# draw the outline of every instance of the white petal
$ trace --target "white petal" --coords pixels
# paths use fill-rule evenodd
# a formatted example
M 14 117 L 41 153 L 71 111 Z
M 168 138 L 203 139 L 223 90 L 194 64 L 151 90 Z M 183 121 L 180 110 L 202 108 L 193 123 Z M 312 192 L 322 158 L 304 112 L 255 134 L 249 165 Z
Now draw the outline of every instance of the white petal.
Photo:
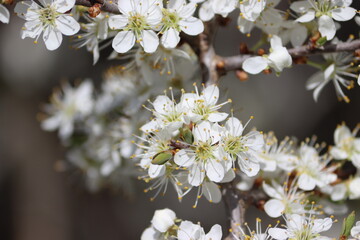
M 347 141 L 347 140 L 352 138 L 353 137 L 351 132 L 349 128 L 345 125 L 339 125 L 341 126 L 337 127 L 334 133 L 334 141 L 336 145 L 338 145 L 342 144 L 343 141 Z
M 331 147 L 330 153 L 333 158 L 337 160 L 342 160 L 347 158 L 348 156 L 347 152 L 339 148 L 335 147 L 333 147 L 332 149 Z
M 210 122 L 206 121 L 203 121 L 194 128 L 193 131 L 194 141 L 196 142 L 200 142 L 198 141 L 206 142 L 209 138 L 210 140 L 211 134 L 211 130 L 212 128 Z
M 360 154 L 356 153 L 355 153 L 351 156 L 351 160 L 355 167 L 359 169 L 360 167 Z
M 219 88 L 215 85 L 214 84 L 205 88 L 202 92 L 202 94 L 205 99 L 207 104 L 211 105 L 215 105 L 217 103 L 219 96 Z
M 211 202 L 216 203 L 220 202 L 222 198 L 221 192 L 218 185 L 212 182 L 205 181 L 204 185 L 203 186 L 203 193 L 207 200 Z
M 340 7 L 333 10 L 332 11 L 332 18 L 336 20 L 337 21 L 347 21 L 353 18 L 356 14 L 356 10 L 354 8 L 350 7 Z
M 44 32 L 43 35 L 43 39 L 48 50 L 53 51 L 51 50 L 55 50 L 61 45 L 62 41 L 62 36 L 61 32 L 56 29 L 54 29 L 51 27 L 47 27 Z
M 27 11 L 30 5 L 32 5 L 32 1 L 21 1 L 17 3 L 14 9 L 14 11 L 19 17 L 24 18 L 25 14 L 29 11 Z
M 133 6 L 135 5 L 134 1 L 130 0 L 126 1 L 119 1 L 117 5 L 118 5 L 118 8 L 120 12 L 126 15 L 128 15 L 130 12 L 134 10 Z
M 6 7 L 0 4 L 0 22 L 7 23 L 9 23 L 10 14 Z
M 247 59 L 244 61 L 242 66 L 244 70 L 245 71 L 251 74 L 257 74 L 264 70 L 268 67 L 268 61 L 264 58 L 260 56 L 255 56 L 257 57 L 252 57 Z
M 288 238 L 286 229 L 278 228 L 270 228 L 268 231 L 269 235 L 273 238 L 279 240 L 284 240 Z
M 167 209 L 157 210 L 155 212 L 153 218 L 151 222 L 152 223 L 154 228 L 162 233 L 167 231 L 169 228 L 175 224 L 176 215 L 172 210 L 165 208 Z
M 182 149 L 175 154 L 174 159 L 175 163 L 180 166 L 185 167 L 191 166 L 194 162 L 194 157 L 190 157 L 187 153 L 186 150 Z
M 196 163 L 190 167 L 190 172 L 188 176 L 188 182 L 193 186 L 199 186 L 203 182 L 205 175 L 204 169 L 201 167 L 201 163 L 199 164 Z
M 298 22 L 299 22 L 303 23 L 312 21 L 315 17 L 315 11 L 311 10 L 309 10 L 309 11 L 305 13 L 305 14 L 295 20 Z
M 153 104 L 155 111 L 161 114 L 167 114 L 173 104 L 173 103 L 170 99 L 170 98 L 164 95 L 161 95 L 157 97 L 153 103 Z
M 221 240 L 222 236 L 222 230 L 220 225 L 217 224 L 213 226 L 210 231 L 206 234 L 205 239 L 206 240 Z
M 154 31 L 150 30 L 143 30 L 142 33 L 140 44 L 143 48 L 145 52 L 150 53 L 151 53 L 155 52 L 158 47 L 159 43 L 159 39 L 157 35 Z
M 291 32 L 290 40 L 292 45 L 295 47 L 297 46 L 301 46 L 305 41 L 307 39 L 308 31 L 306 27 L 300 24 L 298 24 Z
M 128 51 L 134 46 L 135 42 L 135 36 L 132 31 L 122 31 L 118 33 L 113 40 L 112 45 L 112 46 L 114 49 L 116 51 L 120 53 L 124 53 Z
M 208 118 L 207 119 L 208 121 L 213 122 L 219 122 L 223 121 L 227 118 L 228 114 L 227 113 L 223 113 L 215 112 L 217 113 L 213 113 L 209 114 Z
M 225 125 L 226 130 L 229 131 L 230 135 L 235 136 L 241 136 L 243 132 L 244 128 L 242 124 L 239 119 L 234 117 L 230 117 L 227 121 Z
M 238 28 L 240 32 L 246 34 L 246 33 L 250 33 L 254 26 L 254 22 L 252 22 L 246 19 L 241 16 L 239 16 L 237 20 L 237 22 Z
M 323 232 L 329 230 L 331 227 L 333 222 L 331 218 L 326 218 L 324 219 L 315 219 L 314 222 L 312 229 L 312 232 L 317 233 Z
M 308 1 L 295 1 L 297 2 L 293 2 L 290 6 L 290 9 L 298 13 L 303 13 L 309 10 L 310 7 L 311 9 L 311 6 Z
M 160 233 L 153 228 L 154 227 L 150 227 L 146 229 L 145 229 L 141 236 L 141 240 L 158 240 L 160 237 Z
M 57 29 L 61 31 L 61 33 L 67 36 L 70 36 L 76 34 L 80 29 L 80 25 L 73 17 L 65 15 L 60 15 L 56 20 Z
M 199 19 L 194 17 L 191 17 L 180 21 L 179 24 L 182 31 L 189 35 L 194 36 L 199 34 L 203 32 L 204 30 L 204 26 L 203 22 Z
M 285 209 L 285 205 L 282 202 L 282 201 L 275 199 L 271 199 L 265 203 L 264 208 L 265 211 L 270 217 L 275 218 L 280 217 L 283 213 Z
M 185 19 L 191 17 L 194 13 L 196 9 L 196 4 L 191 2 L 185 5 L 181 8 L 180 9 L 179 7 L 180 11 L 178 11 L 179 16 L 183 19 Z
M 212 7 L 211 1 L 205 1 L 201 6 L 199 10 L 199 16 L 202 21 L 208 21 L 212 19 L 215 15 L 215 14 Z
M 113 15 L 112 17 L 111 15 L 108 21 L 108 24 L 110 28 L 114 30 L 115 29 L 121 29 L 125 27 L 128 23 L 128 18 L 126 16 L 122 15 Z
M 306 89 L 308 90 L 312 90 L 319 86 L 319 85 L 325 81 L 325 77 L 322 71 L 319 71 L 311 76 L 306 83 Z
M 206 174 L 210 180 L 215 182 L 219 182 L 224 178 L 225 172 L 224 168 L 221 163 L 216 161 L 217 160 L 208 160 L 206 164 L 205 165 Z
M 319 27 L 319 31 L 323 37 L 326 37 L 328 41 L 329 40 L 333 39 L 336 33 L 336 27 L 334 22 L 332 18 L 326 15 L 324 15 L 320 17 L 318 21 Z
M 160 165 L 150 164 L 150 166 L 148 172 L 148 173 L 151 178 L 155 178 L 161 176 L 165 174 L 166 169 L 165 165 Z
M 75 0 L 54 0 L 54 2 L 56 5 L 56 10 L 61 13 L 65 13 L 73 8 L 75 4 Z
M 163 36 L 161 37 L 161 41 L 162 45 L 166 48 L 175 48 L 178 44 L 180 40 L 179 32 L 174 29 L 175 28 L 171 28 L 164 32 Z
M 299 187 L 301 189 L 306 191 L 310 191 L 314 189 L 316 185 L 316 184 L 315 180 L 308 175 L 304 173 L 305 174 L 301 174 L 298 181 Z

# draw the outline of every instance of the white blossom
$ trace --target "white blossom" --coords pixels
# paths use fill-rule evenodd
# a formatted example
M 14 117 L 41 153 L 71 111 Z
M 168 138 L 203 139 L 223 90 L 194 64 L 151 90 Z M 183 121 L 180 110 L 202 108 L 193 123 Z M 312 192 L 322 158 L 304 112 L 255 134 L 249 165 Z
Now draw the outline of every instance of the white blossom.
M 21 17 L 25 19 L 26 21 L 22 31 L 22 38 L 30 37 L 31 38 L 35 38 L 35 43 L 37 43 L 39 37 L 43 32 L 43 40 L 48 50 L 55 50 L 61 45 L 62 39 L 62 34 L 69 36 L 76 34 L 80 29 L 80 25 L 73 17 L 66 13 L 74 7 L 75 0 L 41 0 L 39 5 L 36 1 L 22 1 L 17 4 L 14 11 Z
M 346 102 L 350 101 L 348 97 L 344 93 L 341 87 L 341 85 L 348 89 L 354 88 L 354 80 L 348 80 L 348 78 L 354 79 L 358 82 L 360 78 L 360 75 L 356 74 L 356 70 L 354 69 L 353 64 L 354 56 L 351 54 L 343 52 L 338 53 L 331 53 L 323 55 L 327 62 L 325 70 L 321 70 L 310 77 L 306 84 L 306 88 L 309 90 L 314 90 L 313 95 L 316 102 L 320 94 L 324 87 L 331 81 L 333 82 L 335 88 L 336 94 L 339 100 L 343 100 Z M 338 41 L 334 41 L 335 44 Z
M 318 152 L 315 148 L 305 144 L 303 144 L 299 150 L 299 160 L 297 163 L 296 170 L 299 176 L 298 183 L 300 189 L 307 191 L 313 190 L 317 186 L 321 188 L 324 187 L 337 179 L 336 174 L 332 173 L 335 169 L 334 167 L 326 167 L 330 159 L 326 158 L 326 156 L 319 156 Z
M 193 224 L 192 222 L 188 221 L 182 221 L 180 225 L 178 230 L 177 233 L 178 240 L 207 240 L 221 240 L 222 234 L 221 226 L 217 224 L 213 226 L 207 234 L 206 234 L 201 226 L 197 224 Z
M 112 30 L 118 29 L 122 30 L 114 37 L 112 44 L 114 50 L 120 53 L 124 53 L 130 50 L 134 46 L 135 42 L 140 43 L 146 53 L 150 53 L 155 52 L 159 44 L 159 39 L 155 31 L 159 26 L 163 17 L 161 11 L 162 1 L 156 0 L 131 0 L 127 1 L 118 1 L 118 8 L 121 14 L 122 15 L 114 15 L 109 18 L 109 25 Z
M 334 133 L 334 140 L 335 144 L 336 145 L 331 148 L 330 153 L 334 158 L 335 159 L 339 160 L 343 160 L 347 159 L 351 161 L 357 168 L 360 168 L 360 138 L 356 138 L 356 135 L 359 129 L 358 127 L 353 130 L 355 131 L 351 132 L 350 130 L 346 125 L 342 124 L 337 127 Z
M 161 38 L 161 44 L 166 48 L 175 48 L 178 44 L 180 40 L 180 32 L 183 32 L 189 35 L 195 36 L 203 32 L 204 28 L 203 22 L 197 18 L 192 16 L 196 9 L 196 3 L 186 3 L 186 0 L 170 0 L 167 5 L 167 8 L 163 8 L 162 12 L 163 14 L 162 27 L 161 32 L 163 35 Z
M 347 21 L 353 18 L 356 14 L 356 10 L 349 6 L 352 4 L 352 0 L 330 0 L 307 0 L 303 1 L 297 1 L 291 4 L 290 8 L 294 11 L 303 15 L 296 20 L 297 21 L 303 23 L 309 22 L 318 17 L 318 29 L 322 36 L 327 38 L 327 40 L 333 39 L 336 33 L 336 26 L 334 21 Z
M 238 160 L 238 164 L 240 168 L 244 173 L 250 177 L 255 175 L 259 172 L 260 166 L 259 161 L 256 156 L 261 152 L 264 145 L 264 140 L 262 135 L 257 131 L 252 131 L 245 135 L 243 135 L 243 131 L 247 124 L 244 127 L 238 118 L 232 117 L 226 121 L 225 126 L 221 134 L 221 139 L 219 151 L 220 151 L 220 156 L 225 162 L 227 172 L 233 166 L 235 161 Z
M 154 228 L 163 233 L 164 232 L 165 232 L 171 227 L 175 224 L 176 214 L 172 210 L 168 209 L 164 209 L 160 210 L 156 210 L 154 214 L 153 218 L 151 222 Z
M 329 230 L 331 227 L 333 222 L 331 218 L 319 219 L 314 218 L 312 215 L 308 216 L 295 214 L 293 214 L 286 217 L 286 228 L 270 228 L 269 231 L 270 236 L 277 240 L 294 239 L 320 240 L 325 240 L 327 239 L 329 240 L 332 239 L 321 235 L 320 233 Z
M 355 225 L 355 226 L 352 227 L 351 232 L 351 237 L 352 237 L 357 240 L 360 239 L 360 221 L 357 221 Z
M 263 181 L 263 188 L 265 192 L 271 199 L 266 202 L 264 206 L 265 212 L 271 217 L 275 218 L 279 217 L 283 214 L 302 214 L 306 212 L 305 207 L 305 202 L 306 196 L 303 192 L 298 190 L 298 188 L 294 182 L 288 188 L 288 182 L 285 182 L 283 186 L 282 186 L 274 181 L 273 180 L 271 185 L 264 183 Z
M 288 52 L 286 47 L 283 47 L 281 38 L 275 35 L 271 38 L 270 43 L 271 43 L 270 54 L 261 56 L 251 57 L 245 60 L 243 64 L 243 69 L 247 72 L 253 74 L 257 74 L 266 69 L 270 67 L 274 69 L 277 73 L 281 72 L 286 67 L 290 67 L 292 64 L 292 58 Z

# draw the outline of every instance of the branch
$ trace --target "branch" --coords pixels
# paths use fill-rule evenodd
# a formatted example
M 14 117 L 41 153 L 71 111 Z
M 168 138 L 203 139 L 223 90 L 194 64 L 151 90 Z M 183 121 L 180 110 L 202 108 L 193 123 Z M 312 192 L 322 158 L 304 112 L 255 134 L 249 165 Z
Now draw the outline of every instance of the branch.
M 102 5 L 101 10 L 107 12 L 116 14 L 120 14 L 117 4 L 117 0 L 110 1 L 104 0 L 76 0 L 76 5 L 79 5 L 88 7 L 92 7 L 95 3 L 99 3 Z M 124 0 L 126 1 L 128 0 Z
M 320 48 L 315 48 L 309 45 L 305 45 L 303 46 L 290 49 L 288 51 L 292 57 L 296 58 L 297 57 L 304 57 L 312 55 L 327 53 L 342 52 L 351 52 L 360 49 L 360 39 L 351 42 L 347 42 L 335 44 L 328 44 Z M 222 69 L 221 70 L 225 72 L 241 69 L 243 63 L 246 59 L 255 55 L 248 54 L 246 55 L 239 55 L 228 57 L 223 57 L 217 56 L 218 61 L 221 62 Z

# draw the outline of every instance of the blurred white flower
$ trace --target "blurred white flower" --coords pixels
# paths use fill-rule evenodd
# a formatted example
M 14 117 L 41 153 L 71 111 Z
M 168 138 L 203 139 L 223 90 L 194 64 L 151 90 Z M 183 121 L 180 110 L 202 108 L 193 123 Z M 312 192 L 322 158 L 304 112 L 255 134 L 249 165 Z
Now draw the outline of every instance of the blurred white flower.
M 61 91 L 55 91 L 51 97 L 50 104 L 46 105 L 44 111 L 50 116 L 42 121 L 41 125 L 43 129 L 49 131 L 53 131 L 59 128 L 59 134 L 60 138 L 64 140 L 70 137 L 73 132 L 75 123 L 82 120 L 90 114 L 93 108 L 94 103 L 92 98 L 93 90 L 92 81 L 88 80 L 81 83 L 78 87 L 74 88 L 66 83 Z
M 302 214 L 308 212 L 305 210 L 306 204 L 305 206 L 306 195 L 303 191 L 299 191 L 295 181 L 289 187 L 287 182 L 282 186 L 274 181 L 272 181 L 270 186 L 263 181 L 263 189 L 265 192 L 271 199 L 266 202 L 264 206 L 264 210 L 270 217 L 275 218 L 279 217 L 284 214 Z
M 318 152 L 315 148 L 305 144 L 303 144 L 299 150 L 299 161 L 297 162 L 296 169 L 299 177 L 298 182 L 299 188 L 303 190 L 308 191 L 313 190 L 317 186 L 321 188 L 333 182 L 337 179 L 337 174 L 332 173 L 336 167 L 329 167 L 327 166 L 330 160 L 330 159 L 325 156 L 319 156 Z
M 355 226 L 352 227 L 351 232 L 351 237 L 355 238 L 356 240 L 360 239 L 360 221 L 357 221 L 355 225 Z
M 359 82 L 360 76 L 356 67 L 353 62 L 354 58 L 353 54 L 344 52 L 336 53 L 323 54 L 323 56 L 326 60 L 326 65 L 325 69 L 320 71 L 316 73 L 310 77 L 306 84 L 306 88 L 309 90 L 314 90 L 313 95 L 316 102 L 323 88 L 331 81 L 333 82 L 336 92 L 336 94 L 339 100 L 343 100 L 346 102 L 350 101 L 341 88 L 341 85 L 348 89 L 352 89 L 354 86 L 354 80 L 349 80 L 346 78 L 351 78 Z M 335 41 L 332 42 L 336 44 L 339 41 Z
M 334 159 L 339 160 L 343 160 L 347 159 L 351 161 L 357 168 L 360 168 L 360 138 L 356 138 L 356 135 L 359 129 L 359 126 L 355 128 L 353 132 L 351 132 L 349 128 L 344 124 L 342 124 L 337 127 L 334 133 L 334 140 L 335 144 L 336 145 L 331 148 L 330 153 Z
M 93 54 L 93 64 L 96 64 L 99 59 L 100 55 L 100 49 L 108 45 L 108 44 L 103 45 L 103 47 L 99 47 L 99 44 L 115 34 L 112 31 L 109 35 L 108 26 L 108 21 L 109 17 L 106 13 L 101 13 L 94 18 L 87 15 L 83 16 L 88 23 L 81 23 L 81 30 L 85 33 L 78 34 L 76 39 L 77 43 L 75 45 L 76 48 L 80 48 L 86 45 L 87 51 L 94 53 Z
M 135 42 L 140 43 L 146 53 L 150 53 L 155 52 L 159 44 L 159 39 L 157 35 L 154 31 L 159 27 L 163 16 L 161 11 L 162 5 L 162 1 L 158 0 L 131 0 L 127 1 L 119 1 L 117 4 L 121 15 L 114 15 L 109 18 L 109 25 L 112 30 L 118 29 L 122 30 L 114 37 L 112 44 L 114 50 L 120 53 L 124 53 L 130 50 L 134 46 Z
M 42 33 L 43 33 L 43 39 L 48 50 L 55 50 L 61 45 L 62 39 L 62 34 L 69 36 L 76 34 L 80 29 L 80 25 L 73 17 L 66 13 L 74 7 L 75 0 L 40 0 L 40 4 L 34 1 L 22 1 L 16 4 L 15 11 L 19 17 L 24 18 L 26 21 L 22 31 L 22 38 L 30 37 L 31 38 L 35 38 L 35 44 Z

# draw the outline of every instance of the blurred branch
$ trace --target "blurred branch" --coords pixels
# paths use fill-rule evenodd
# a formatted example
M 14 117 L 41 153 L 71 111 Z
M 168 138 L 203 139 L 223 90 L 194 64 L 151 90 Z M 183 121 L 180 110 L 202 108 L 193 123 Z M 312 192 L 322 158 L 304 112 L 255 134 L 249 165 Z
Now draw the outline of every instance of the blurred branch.
M 360 49 L 360 39 L 349 42 L 344 42 L 336 44 L 328 44 L 320 48 L 314 48 L 314 46 L 306 45 L 290 49 L 287 50 L 293 58 L 302 57 L 313 55 L 326 53 L 345 52 L 351 52 Z M 229 57 L 225 57 L 215 56 L 218 60 L 218 66 L 221 66 L 221 71 L 225 72 L 237 70 L 242 68 L 242 64 L 246 59 L 256 55 L 248 54 L 243 55 L 238 55 Z
M 117 4 L 117 0 L 111 1 L 113 0 L 107 1 L 109 0 L 76 0 L 76 5 L 86 6 L 87 7 L 91 7 L 95 4 L 98 3 L 102 5 L 101 10 L 107 12 L 116 14 L 120 14 Z

